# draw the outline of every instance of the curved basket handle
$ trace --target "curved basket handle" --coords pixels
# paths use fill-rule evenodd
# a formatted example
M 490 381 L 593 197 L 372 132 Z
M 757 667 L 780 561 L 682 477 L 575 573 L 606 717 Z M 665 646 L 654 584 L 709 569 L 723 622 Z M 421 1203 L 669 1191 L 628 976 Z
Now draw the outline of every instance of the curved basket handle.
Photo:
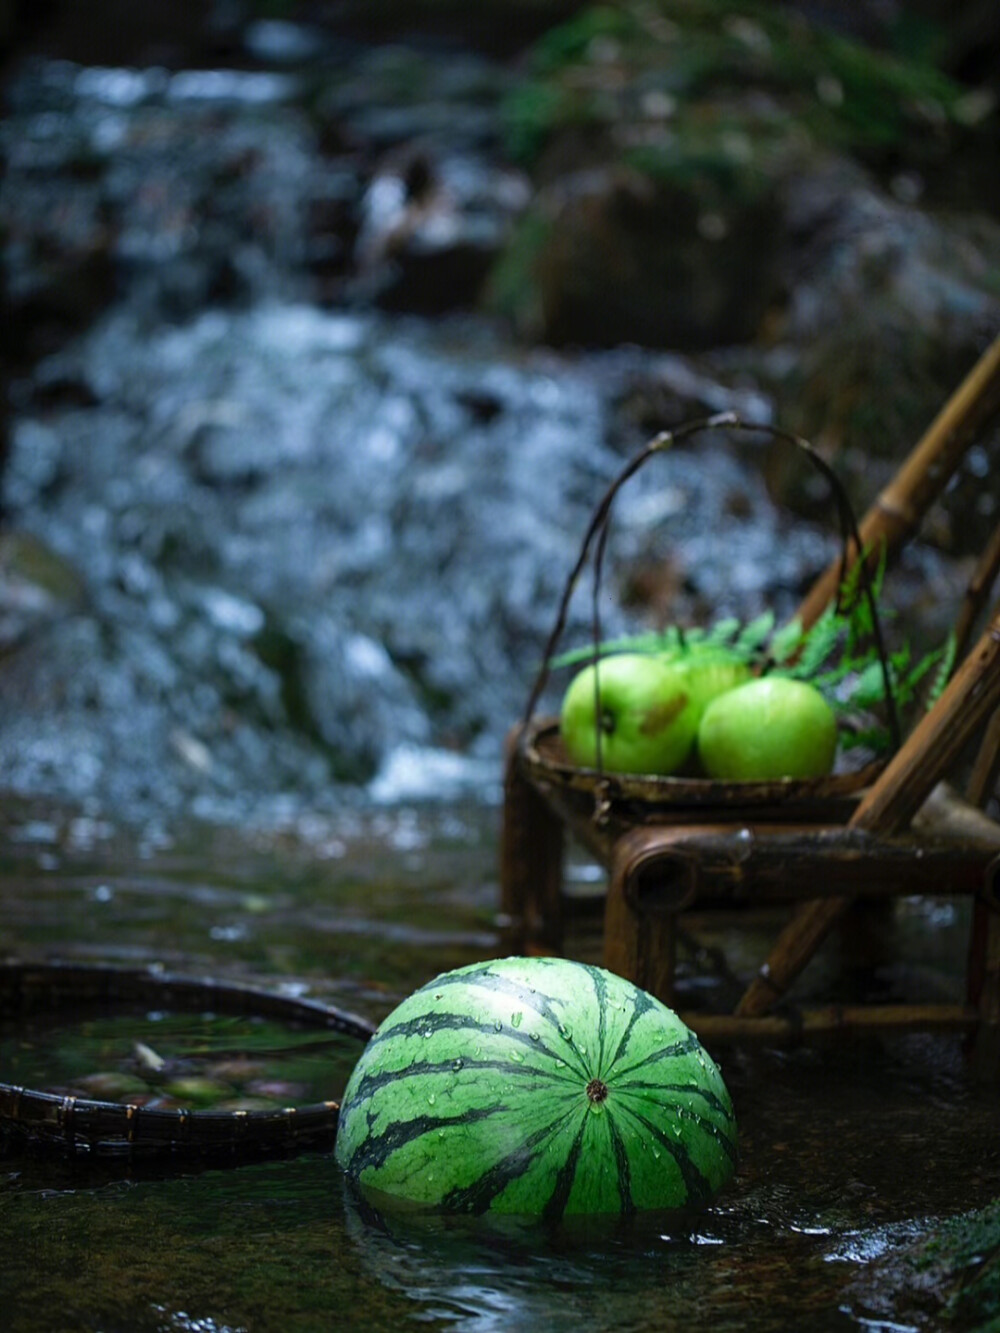
M 651 458 L 666 451 L 676 443 L 710 430 L 726 429 L 742 433 L 765 434 L 804 453 L 828 482 L 837 508 L 841 534 L 840 570 L 837 582 L 838 594 L 847 572 L 850 544 L 860 554 L 863 550 L 856 516 L 842 482 L 828 462 L 802 437 L 778 427 L 746 421 L 731 411 L 683 424 L 673 431 L 667 430 L 655 435 L 613 480 L 591 516 L 577 560 L 567 580 L 539 670 L 524 713 L 521 736 L 525 736 L 551 672 L 550 664 L 565 628 L 570 600 L 595 542 L 592 614 L 595 672 L 595 692 L 599 693 L 599 667 L 601 634 L 599 604 L 600 585 L 612 506 L 619 491 Z M 880 662 L 893 747 L 897 750 L 901 742 L 901 729 L 882 628 L 867 561 L 860 560 L 859 581 L 871 613 L 874 639 Z M 600 731 L 598 727 L 596 743 L 598 773 L 603 775 Z

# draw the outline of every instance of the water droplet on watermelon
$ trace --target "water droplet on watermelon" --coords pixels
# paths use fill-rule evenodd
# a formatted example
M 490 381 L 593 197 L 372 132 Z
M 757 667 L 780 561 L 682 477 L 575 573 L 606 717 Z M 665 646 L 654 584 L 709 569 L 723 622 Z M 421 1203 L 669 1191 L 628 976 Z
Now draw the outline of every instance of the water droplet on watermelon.
M 661 1155 L 660 1151 L 654 1146 L 652 1150 L 654 1158 L 659 1161 Z
M 452 1063 L 452 1067 L 455 1072 L 460 1071 L 464 1066 L 464 1061 L 462 1057 L 456 1057 Z
M 429 1105 L 434 1105 L 436 1101 L 436 1094 L 432 1092 L 427 1095 L 427 1101 Z
M 502 1021 L 498 1019 L 494 1024 L 494 1029 L 498 1032 L 502 1031 Z
M 518 1028 L 521 1024 L 523 1015 L 521 1011 L 516 1011 L 511 1016 L 511 1024 L 514 1028 Z
M 530 1036 L 532 1040 L 537 1042 L 539 1039 L 539 1034 L 536 1032 L 530 1032 Z
M 562 1039 L 569 1041 L 572 1036 L 572 1032 L 570 1028 L 564 1024 L 560 1023 L 558 1027 L 559 1034 L 564 1038 Z

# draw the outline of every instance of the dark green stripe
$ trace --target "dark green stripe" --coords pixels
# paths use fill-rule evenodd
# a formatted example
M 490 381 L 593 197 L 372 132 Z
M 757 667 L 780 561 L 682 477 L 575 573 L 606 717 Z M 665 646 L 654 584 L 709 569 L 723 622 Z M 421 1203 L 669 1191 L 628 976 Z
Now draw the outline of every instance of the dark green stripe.
M 608 1077 L 616 1082 L 634 1072 L 645 1069 L 649 1065 L 691 1054 L 701 1049 L 700 1041 L 695 1034 L 689 1032 L 686 1037 L 670 1046 L 660 1048 L 646 1055 L 636 1063 L 619 1070 L 611 1066 L 608 1071 Z
M 472 1123 L 510 1112 L 510 1108 L 503 1103 L 487 1107 L 473 1108 L 452 1116 L 440 1116 L 422 1115 L 408 1120 L 392 1122 L 378 1134 L 373 1131 L 373 1116 L 366 1115 L 369 1131 L 365 1138 L 357 1147 L 346 1165 L 354 1177 L 370 1167 L 377 1169 L 382 1166 L 393 1153 L 424 1135 L 449 1126 Z
M 688 1114 L 693 1117 L 701 1130 L 717 1141 L 722 1147 L 734 1168 L 738 1165 L 738 1149 L 735 1140 L 730 1139 L 728 1135 L 712 1122 L 707 1120 L 692 1111 Z
M 519 1076 L 529 1075 L 562 1083 L 566 1081 L 566 1073 L 557 1069 L 539 1068 L 513 1061 L 497 1060 L 479 1060 L 463 1056 L 450 1060 L 435 1062 L 415 1062 L 399 1069 L 364 1074 L 351 1093 L 351 1104 L 352 1108 L 369 1099 L 383 1087 L 400 1079 L 427 1075 L 442 1076 L 481 1070 Z M 578 1086 L 575 1076 L 572 1080 L 573 1087 Z
M 616 1076 L 613 1085 L 616 1094 L 638 1092 L 665 1093 L 683 1094 L 701 1097 L 711 1108 L 720 1114 L 729 1122 L 734 1123 L 735 1118 L 729 1107 L 711 1091 L 696 1084 L 669 1084 L 634 1081 L 624 1082 Z
M 683 1142 L 675 1139 L 661 1128 L 633 1109 L 620 1105 L 616 1110 L 617 1114 L 627 1113 L 642 1126 L 644 1130 L 660 1143 L 673 1158 L 681 1174 L 690 1201 L 697 1205 L 705 1204 L 711 1196 L 712 1192 L 710 1184 L 695 1164 Z
M 563 1216 L 573 1185 L 586 1127 L 586 1115 L 585 1113 L 566 1159 L 557 1174 L 553 1191 L 542 1212 L 543 1219 L 547 1222 L 556 1222 Z
M 619 1040 L 618 1045 L 607 1069 L 609 1074 L 613 1071 L 615 1063 L 623 1057 L 634 1029 L 639 1020 L 654 1007 L 656 1002 L 645 992 L 635 988 L 630 994 L 633 1005 L 633 1011 L 625 1028 Z
M 608 1126 L 612 1142 L 620 1201 L 620 1212 L 623 1217 L 628 1216 L 636 1211 L 632 1195 L 630 1165 L 626 1146 L 613 1114 L 608 1113 Z
M 607 1032 L 607 1019 L 608 997 L 606 975 L 598 968 L 586 964 L 586 969 L 591 979 L 594 989 L 598 1013 L 598 1048 L 595 1064 L 595 1070 L 596 1076 L 601 1077 L 604 1069 L 604 1056 Z
M 483 989 L 493 994 L 503 995 L 523 1006 L 532 1009 L 559 1031 L 569 1027 L 556 1011 L 548 998 L 539 989 L 532 990 L 523 984 L 485 969 L 468 975 L 446 974 L 421 988 L 413 994 L 436 994 L 449 986 L 460 986 Z M 591 1075 L 584 1060 L 575 1071 L 588 1081 Z M 570 1037 L 567 1041 L 577 1059 L 581 1059 Z M 510 1029 L 514 1034 L 518 1029 Z M 553 1058 L 565 1058 L 560 1055 Z
M 404 1021 L 387 1028 L 381 1028 L 369 1042 L 366 1048 L 366 1055 L 387 1041 L 422 1036 L 425 1031 L 450 1030 L 468 1032 L 491 1038 L 503 1035 L 505 1040 L 513 1041 L 533 1052 L 548 1057 L 551 1061 L 563 1060 L 567 1072 L 563 1074 L 557 1065 L 552 1070 L 553 1077 L 563 1077 L 569 1080 L 574 1076 L 589 1080 L 590 1075 L 584 1070 L 575 1069 L 565 1057 L 552 1049 L 540 1038 L 533 1038 L 530 1033 L 511 1027 L 506 1027 L 499 1034 L 493 1023 L 483 1023 L 470 1015 L 455 1013 L 428 1013 Z
M 694 1122 L 700 1130 L 716 1140 L 720 1144 L 734 1166 L 737 1166 L 738 1152 L 735 1139 L 730 1138 L 726 1131 L 695 1111 L 688 1108 L 680 1108 L 683 1112 L 683 1117 Z M 727 1114 L 727 1120 L 735 1127 L 735 1119 Z M 679 1089 L 683 1091 L 689 1091 L 700 1092 L 700 1089 Z M 632 1110 L 627 1105 L 619 1103 L 624 1110 Z M 631 1114 L 639 1114 L 633 1110 Z M 620 1090 L 616 1088 L 616 1093 Z
M 442 1200 L 442 1208 L 448 1211 L 477 1214 L 487 1211 L 495 1198 L 499 1195 L 515 1180 L 526 1174 L 541 1155 L 541 1146 L 565 1120 L 570 1112 L 564 1112 L 551 1123 L 536 1131 L 521 1145 L 486 1171 L 469 1186 L 453 1188 Z

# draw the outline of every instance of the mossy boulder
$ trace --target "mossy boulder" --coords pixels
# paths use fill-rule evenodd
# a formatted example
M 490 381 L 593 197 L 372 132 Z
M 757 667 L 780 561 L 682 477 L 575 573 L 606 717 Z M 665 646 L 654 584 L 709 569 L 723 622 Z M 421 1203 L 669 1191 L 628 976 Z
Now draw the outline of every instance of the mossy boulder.
M 725 194 L 692 181 L 688 184 L 653 177 L 631 167 L 607 167 L 566 177 L 539 194 L 532 217 L 523 223 L 491 285 L 495 303 L 506 307 L 524 331 L 538 333 L 552 343 L 604 346 L 630 342 L 693 348 L 744 341 L 753 337 L 777 291 L 777 239 L 780 228 L 775 199 L 765 189 Z
M 896 1320 L 919 1321 L 921 1327 L 964 1330 L 970 1333 L 994 1333 L 1000 1326 L 1000 1199 L 982 1208 L 942 1222 L 919 1241 L 890 1250 L 875 1261 L 868 1272 L 849 1291 L 851 1307 L 855 1313 Z
M 771 335 L 787 293 L 788 255 L 798 244 L 792 217 L 795 185 L 829 163 L 854 162 L 883 186 L 918 189 L 943 178 L 942 192 L 955 203 L 955 163 L 988 145 L 983 102 L 933 64 L 926 52 L 881 50 L 804 18 L 794 7 L 728 0 L 627 1 L 588 7 L 538 40 L 505 110 L 508 151 L 531 172 L 538 191 L 528 215 L 513 234 L 489 287 L 491 303 L 524 331 L 551 341 L 609 345 L 627 341 L 684 349 L 736 344 Z

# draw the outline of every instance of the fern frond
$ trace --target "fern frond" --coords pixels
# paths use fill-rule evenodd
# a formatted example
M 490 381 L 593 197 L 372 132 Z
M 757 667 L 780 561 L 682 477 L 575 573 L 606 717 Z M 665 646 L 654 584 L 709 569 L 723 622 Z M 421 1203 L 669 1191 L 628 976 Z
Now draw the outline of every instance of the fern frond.
M 949 633 L 941 650 L 936 672 L 926 698 L 926 707 L 930 709 L 943 692 L 953 672 L 956 662 L 958 644 L 954 629 Z
M 804 632 L 800 618 L 796 617 L 777 630 L 772 636 L 769 646 L 769 655 L 773 663 L 779 666 L 789 661 L 799 649 L 804 639 Z
M 705 642 L 714 646 L 728 646 L 741 630 L 741 623 L 737 617 L 727 617 L 718 621 L 709 629 Z
M 774 629 L 775 617 L 773 611 L 767 610 L 743 626 L 736 637 L 733 647 L 738 656 L 748 660 L 761 653 L 771 637 Z
M 844 626 L 843 617 L 831 606 L 820 617 L 806 634 L 803 640 L 792 673 L 797 677 L 810 680 L 838 648 L 844 634 Z

